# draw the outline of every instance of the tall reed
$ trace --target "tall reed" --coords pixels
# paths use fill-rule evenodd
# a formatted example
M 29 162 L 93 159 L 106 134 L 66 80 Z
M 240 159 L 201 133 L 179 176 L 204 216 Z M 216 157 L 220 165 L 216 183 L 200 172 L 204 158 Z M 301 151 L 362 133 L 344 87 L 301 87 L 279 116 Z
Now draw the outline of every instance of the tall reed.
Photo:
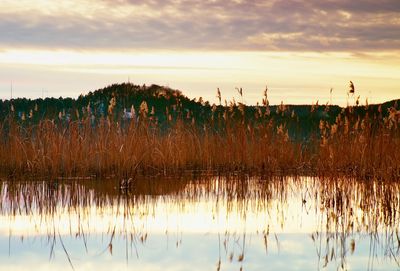
M 400 125 L 400 114 L 395 107 L 390 107 L 386 113 L 380 108 L 365 106 L 349 106 L 341 111 L 334 122 L 321 118 L 318 124 L 312 114 L 331 113 L 329 105 L 323 106 L 313 105 L 308 115 L 310 125 L 319 127 L 312 130 L 311 134 L 299 139 L 300 117 L 286 105 L 277 106 L 275 112 L 271 112 L 266 89 L 262 105 L 251 107 L 233 101 L 225 106 L 213 104 L 211 115 L 200 120 L 196 119 L 190 110 L 177 106 L 167 107 L 161 115 L 167 124 L 160 123 L 159 108 L 149 107 L 144 100 L 136 110 L 132 105 L 131 116 L 128 120 L 113 110 L 119 101 L 114 98 L 110 101 L 107 117 L 95 118 L 90 109 L 90 103 L 85 114 L 77 114 L 77 120 L 66 120 L 61 111 L 58 119 L 52 120 L 45 119 L 35 123 L 28 120 L 18 122 L 11 117 L 4 120 L 0 125 L 2 136 L 0 144 L 0 171 L 8 176 L 29 175 L 56 177 L 83 177 L 116 176 L 127 177 L 139 174 L 174 174 L 189 170 L 197 170 L 219 172 L 237 171 L 258 174 L 288 174 L 347 175 L 365 178 L 373 177 L 389 180 L 400 179 Z

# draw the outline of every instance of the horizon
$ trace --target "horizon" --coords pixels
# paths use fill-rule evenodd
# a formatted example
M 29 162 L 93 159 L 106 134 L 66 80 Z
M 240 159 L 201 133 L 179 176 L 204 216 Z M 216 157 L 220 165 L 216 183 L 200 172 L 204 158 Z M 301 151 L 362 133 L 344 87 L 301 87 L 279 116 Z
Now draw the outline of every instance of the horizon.
M 353 81 L 356 89 L 355 97 L 360 96 L 360 102 L 379 103 L 400 98 L 400 72 L 400 23 L 398 19 L 400 4 L 397 0 L 385 0 L 378 3 L 371 0 L 352 1 L 334 0 L 322 3 L 318 1 L 289 1 L 278 0 L 262 3 L 244 0 L 230 1 L 146 1 L 99 1 L 91 0 L 77 1 L 65 0 L 57 2 L 42 0 L 33 4 L 28 0 L 14 1 L 7 0 L 0 3 L 2 20 L 0 24 L 0 30 L 3 34 L 0 38 L 0 99 L 7 99 L 11 97 L 10 89 L 13 84 L 13 97 L 39 98 L 44 96 L 55 97 L 76 97 L 114 83 L 132 82 L 139 85 L 155 84 L 181 90 L 190 99 L 201 97 L 216 104 L 216 91 L 218 87 L 226 99 L 238 98 L 235 88 L 243 88 L 246 104 L 254 104 L 259 100 L 266 84 L 270 90 L 270 104 L 306 104 L 331 102 L 330 89 L 333 89 L 332 104 L 346 106 L 349 81 Z
M 124 84 L 130 84 L 134 86 L 141 86 L 132 82 L 124 82 L 120 83 L 115 83 L 111 84 L 99 89 L 97 89 L 84 94 L 81 94 L 77 97 L 60 96 L 58 97 L 48 96 L 32 98 L 26 97 L 14 97 L 11 99 L 4 98 L 6 99 L 1 98 L 0 101 L 5 102 L 14 101 L 20 99 L 25 99 L 33 101 L 37 100 L 56 99 L 72 99 L 77 101 L 81 95 L 85 97 L 90 92 L 93 93 L 107 88 L 115 85 L 120 86 Z M 311 103 L 300 103 L 296 104 L 286 103 L 283 100 L 279 103 L 269 103 L 269 106 L 274 107 L 280 106 L 282 104 L 289 106 L 312 106 L 316 104 L 316 103 L 320 106 L 337 106 L 343 108 L 350 106 L 354 106 L 357 99 L 355 95 L 352 94 L 348 96 L 348 102 L 346 105 L 342 105 L 331 103 L 328 100 L 325 104 L 318 101 Z M 400 101 L 400 97 L 396 99 L 392 99 L 377 103 L 371 103 L 367 100 L 363 101 L 359 100 L 359 107 L 367 105 L 371 106 L 383 104 L 392 102 L 396 101 Z M 179 91 L 185 97 L 191 100 L 196 100 L 197 103 L 197 97 L 191 98 L 187 96 L 184 92 L 178 89 L 171 88 L 167 86 L 162 86 L 154 84 L 150 85 L 146 85 L 146 87 L 157 86 L 163 88 L 169 89 L 173 91 Z M 262 100 L 258 101 L 254 104 L 246 104 L 243 98 L 244 105 L 250 106 L 250 107 L 259 105 L 259 106 L 263 107 Z M 204 97 L 200 97 L 205 102 L 209 102 L 210 106 L 214 105 L 226 107 L 225 106 L 224 102 L 219 105 L 203 98 Z M 233 101 L 241 102 L 235 98 L 235 100 L 224 100 L 229 103 Z M 221 101 L 224 101 L 223 96 Z

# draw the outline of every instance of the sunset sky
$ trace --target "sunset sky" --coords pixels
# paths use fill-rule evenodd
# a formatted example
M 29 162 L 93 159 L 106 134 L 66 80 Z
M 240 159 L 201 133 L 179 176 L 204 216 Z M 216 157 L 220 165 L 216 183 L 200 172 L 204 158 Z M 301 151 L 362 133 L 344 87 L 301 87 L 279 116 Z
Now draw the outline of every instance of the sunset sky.
M 368 97 L 370 104 L 400 98 L 400 0 L 329 0 L 325 1 L 315 0 L 301 1 L 279 0 L 268 1 L 238 0 L 227 1 L 215 0 L 204 1 L 186 0 L 82 0 L 78 1 L 58 0 L 1 0 L 0 8 L 0 99 L 10 99 L 11 81 L 13 86 L 13 97 L 69 96 L 74 97 L 113 83 L 130 82 L 137 84 L 159 84 L 182 90 L 184 94 L 192 98 L 201 96 L 212 102 L 216 101 L 216 88 L 220 88 L 224 99 L 238 97 L 234 87 L 243 87 L 245 102 L 253 104 L 261 100 L 264 87 L 268 84 L 271 103 L 309 103 L 316 102 L 325 103 L 330 100 L 330 89 L 333 88 L 333 103 L 344 105 L 346 101 L 349 81 L 353 81 L 362 102 Z

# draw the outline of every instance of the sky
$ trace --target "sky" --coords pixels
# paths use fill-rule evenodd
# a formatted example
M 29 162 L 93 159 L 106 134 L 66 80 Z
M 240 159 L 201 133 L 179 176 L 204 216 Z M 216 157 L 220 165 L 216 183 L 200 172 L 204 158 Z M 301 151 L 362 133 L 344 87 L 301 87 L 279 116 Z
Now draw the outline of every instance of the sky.
M 363 103 L 367 97 L 370 104 L 400 98 L 400 0 L 324 0 L 274 0 L 270 1 L 240 0 L 225 1 L 219 0 L 82 0 L 78 1 L 64 0 L 0 0 L 0 99 L 8 99 L 12 96 L 33 98 L 49 96 L 75 97 L 114 83 L 130 82 L 141 85 L 159 84 L 180 90 L 190 98 L 201 97 L 212 102 L 217 102 L 216 93 L 219 87 L 224 99 L 239 98 L 235 87 L 242 87 L 244 95 L 243 101 L 251 105 L 261 100 L 264 89 L 268 85 L 270 104 L 286 103 L 297 104 L 330 102 L 343 105 L 348 102 L 353 103 L 358 95 Z M 354 83 L 356 90 L 355 96 L 347 97 L 350 79 Z

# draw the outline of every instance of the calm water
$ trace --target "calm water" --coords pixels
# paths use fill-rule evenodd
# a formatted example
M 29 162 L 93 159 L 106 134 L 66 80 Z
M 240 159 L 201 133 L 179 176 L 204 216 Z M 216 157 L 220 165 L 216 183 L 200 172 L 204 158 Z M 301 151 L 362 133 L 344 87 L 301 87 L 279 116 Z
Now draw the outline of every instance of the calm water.
M 398 270 L 400 258 L 399 235 L 400 185 L 344 179 L 287 178 L 267 179 L 250 178 L 232 179 L 215 177 L 198 179 L 149 179 L 137 180 L 128 191 L 120 191 L 118 182 L 108 181 L 1 182 L 0 217 L 0 270 L 139 270 Z

